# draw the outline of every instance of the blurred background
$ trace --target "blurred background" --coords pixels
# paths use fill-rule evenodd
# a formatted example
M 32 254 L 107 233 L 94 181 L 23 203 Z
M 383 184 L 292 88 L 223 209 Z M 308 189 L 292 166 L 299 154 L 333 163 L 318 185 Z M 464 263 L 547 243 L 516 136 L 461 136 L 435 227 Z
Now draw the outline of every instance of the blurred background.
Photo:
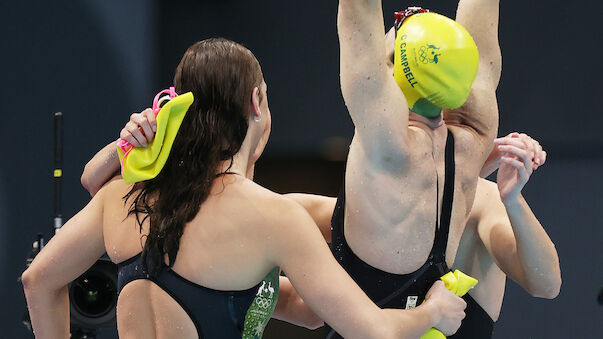
M 53 226 L 52 139 L 53 112 L 63 111 L 65 140 L 63 210 L 65 221 L 86 204 L 90 197 L 78 182 L 85 163 L 103 146 L 116 139 L 130 114 L 149 107 L 156 92 L 170 86 L 175 68 L 186 48 L 196 41 L 220 35 L 244 44 L 254 52 L 262 65 L 268 88 L 273 121 L 271 140 L 256 170 L 256 181 L 277 192 L 307 192 L 336 195 L 341 185 L 344 160 L 353 129 L 340 93 L 336 23 L 337 0 L 300 2 L 269 0 L 253 1 L 221 0 L 174 1 L 146 0 L 58 0 L 44 2 L 16 1 L 4 6 L 0 27 L 3 37 L 0 67 L 3 152 L 0 175 L 0 338 L 28 338 L 28 333 L 20 322 L 26 307 L 21 285 L 17 280 L 25 266 L 25 260 L 38 231 L 50 235 Z M 603 13 L 601 2 L 578 0 L 569 3 L 550 1 L 501 2 L 500 41 L 503 57 L 503 71 L 498 93 L 500 112 L 499 135 L 521 130 L 539 140 L 548 153 L 547 164 L 535 173 L 523 193 L 558 248 L 564 286 L 555 301 L 532 298 L 510 280 L 500 319 L 496 325 L 494 338 L 591 338 L 603 332 L 603 307 L 596 303 L 597 294 L 603 283 L 603 198 L 603 132 L 603 116 L 600 112 L 602 61 L 600 18 Z M 393 25 L 393 11 L 418 4 L 454 18 L 457 1 L 383 1 L 386 25 Z M 264 338 L 320 338 L 323 330 L 307 331 L 272 320 Z M 103 330 L 98 338 L 116 338 L 115 329 Z

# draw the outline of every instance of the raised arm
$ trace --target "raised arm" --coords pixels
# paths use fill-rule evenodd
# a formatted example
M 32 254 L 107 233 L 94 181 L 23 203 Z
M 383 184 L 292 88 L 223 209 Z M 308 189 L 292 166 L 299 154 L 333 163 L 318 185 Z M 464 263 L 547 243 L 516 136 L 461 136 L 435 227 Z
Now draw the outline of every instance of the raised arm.
M 99 191 L 102 186 L 116 176 L 119 176 L 120 164 L 116 148 L 115 142 L 111 142 L 102 149 L 86 164 L 81 177 L 81 183 L 93 197 Z M 148 108 L 140 113 L 133 113 L 130 118 L 120 133 L 120 139 L 126 140 L 135 147 L 146 147 L 154 138 L 156 130 L 156 121 L 154 113 L 152 109 Z
M 521 285 L 528 292 L 535 297 L 553 298 L 558 295 L 561 284 L 561 277 L 558 257 L 555 246 L 521 194 L 521 190 L 527 181 L 533 169 L 534 163 L 531 159 L 537 159 L 542 156 L 541 152 L 528 151 L 526 144 L 516 138 L 517 144 L 510 143 L 500 147 L 506 154 L 502 159 L 496 184 L 479 178 L 475 201 L 478 232 L 481 240 L 499 267 L 510 277 Z
M 384 27 L 381 0 L 339 0 L 338 31 L 340 46 L 340 73 L 342 94 L 356 130 L 355 139 L 363 145 L 366 154 L 378 161 L 382 158 L 400 159 L 404 156 L 408 141 L 408 121 L 409 111 L 405 98 L 395 81 L 386 56 Z
M 89 193 L 93 198 L 103 185 L 119 174 L 120 166 L 118 155 L 116 149 L 115 142 L 110 143 L 104 147 L 98 152 L 95 155 L 85 166 L 81 178 L 81 184 Z
M 102 193 L 96 195 L 85 208 L 68 221 L 40 252 L 27 270 L 22 274 L 22 278 L 25 294 L 34 332 L 37 338 L 68 338 L 70 329 L 68 286 L 70 282 L 86 271 L 105 251 L 102 226 L 103 219 Z
M 463 309 L 465 305 L 461 299 L 442 289 L 444 284 L 437 284 L 430 290 L 429 297 L 423 305 L 411 310 L 380 310 L 354 282 L 334 259 L 312 219 L 300 206 L 289 200 L 283 199 L 275 208 L 289 211 L 286 216 L 279 215 L 274 224 L 279 226 L 280 231 L 273 230 L 273 247 L 269 252 L 275 263 L 283 269 L 299 294 L 312 310 L 346 338 L 395 338 L 418 337 L 425 333 L 430 327 L 436 327 L 447 333 L 454 333 L 460 324 L 460 320 L 464 317 Z
M 465 27 L 474 39 L 479 51 L 479 62 L 478 71 L 466 103 L 457 109 L 444 111 L 444 119 L 448 125 L 458 125 L 470 128 L 481 139 L 490 143 L 496 136 L 498 125 L 498 107 L 495 92 L 499 82 L 502 68 L 502 60 L 498 38 L 499 4 L 499 0 L 460 0 L 457 11 L 456 21 Z

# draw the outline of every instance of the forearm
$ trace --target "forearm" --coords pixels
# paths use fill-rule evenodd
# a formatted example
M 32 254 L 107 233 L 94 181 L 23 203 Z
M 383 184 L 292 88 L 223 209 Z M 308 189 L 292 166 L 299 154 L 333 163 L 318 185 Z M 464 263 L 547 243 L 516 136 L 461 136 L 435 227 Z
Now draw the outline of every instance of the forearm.
M 524 198 L 521 195 L 516 198 L 503 202 L 505 206 L 513 231 L 516 240 L 517 256 L 523 273 L 519 282 L 526 290 L 534 296 L 548 298 L 553 298 L 558 295 L 561 284 L 561 276 L 558 256 L 554 245 L 542 226 L 529 207 Z
M 289 281 L 287 277 L 280 277 L 279 281 L 280 285 L 280 289 L 279 296 L 275 310 L 272 317 L 292 324 L 310 329 L 316 329 L 324 325 L 324 321 L 308 306 L 294 289 Z
M 330 325 L 345 338 L 418 338 L 437 323 L 436 315 L 438 311 L 430 303 L 411 310 L 379 309 L 350 278 L 342 275 L 341 279 L 331 280 L 337 282 L 336 291 L 331 290 L 330 292 L 318 290 L 308 291 L 302 290 L 304 298 L 320 318 Z M 313 279 L 310 275 L 304 279 Z
M 30 316 L 34 333 L 37 339 L 53 338 L 62 339 L 69 338 L 70 328 L 68 288 L 65 286 L 58 290 L 49 290 L 43 286 L 44 282 L 34 283 L 29 283 L 24 282 L 24 289 Z
M 434 327 L 437 322 L 436 319 L 439 315 L 439 310 L 433 305 L 427 302 L 415 308 L 401 311 L 392 309 L 385 309 L 381 312 L 390 312 L 399 322 L 400 327 L 394 331 L 395 335 L 391 338 L 397 338 L 412 339 L 419 338 L 425 334 L 430 328 Z
M 81 177 L 81 183 L 89 192 L 93 196 L 97 193 L 100 188 L 114 176 L 119 172 L 120 167 L 120 163 L 116 149 L 115 142 L 111 142 L 102 149 L 86 164 Z
M 480 171 L 480 178 L 484 178 L 484 179 L 498 169 L 500 162 L 500 158 L 497 153 L 493 152 L 491 152 L 491 153 L 486 160 L 484 164 L 484 165 Z

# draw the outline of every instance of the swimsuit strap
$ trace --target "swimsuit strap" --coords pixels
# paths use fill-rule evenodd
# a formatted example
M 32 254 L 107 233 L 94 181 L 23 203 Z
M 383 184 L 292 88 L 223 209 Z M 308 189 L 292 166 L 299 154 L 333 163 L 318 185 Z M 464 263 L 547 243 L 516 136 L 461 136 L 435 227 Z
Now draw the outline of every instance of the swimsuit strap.
M 441 215 L 441 219 L 436 222 L 436 234 L 431 254 L 435 257 L 444 260 L 448 239 L 451 218 L 454 192 L 455 180 L 454 137 L 450 130 L 448 130 L 445 151 L 445 176 L 443 196 Z

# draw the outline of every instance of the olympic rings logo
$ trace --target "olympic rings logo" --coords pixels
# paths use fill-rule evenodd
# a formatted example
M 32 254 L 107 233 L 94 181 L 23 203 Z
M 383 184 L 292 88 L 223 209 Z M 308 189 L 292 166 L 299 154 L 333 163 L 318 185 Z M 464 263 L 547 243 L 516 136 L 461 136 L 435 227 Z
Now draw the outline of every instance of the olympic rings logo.
M 261 297 L 256 297 L 256 299 L 255 300 L 257 305 L 261 308 L 266 309 L 270 306 L 272 302 L 270 299 Z
M 441 54 L 440 52 L 438 55 L 439 48 L 433 45 L 431 45 L 421 46 L 418 52 L 418 60 L 424 64 L 431 63 L 435 63 L 437 64 L 439 60 L 438 58 Z

